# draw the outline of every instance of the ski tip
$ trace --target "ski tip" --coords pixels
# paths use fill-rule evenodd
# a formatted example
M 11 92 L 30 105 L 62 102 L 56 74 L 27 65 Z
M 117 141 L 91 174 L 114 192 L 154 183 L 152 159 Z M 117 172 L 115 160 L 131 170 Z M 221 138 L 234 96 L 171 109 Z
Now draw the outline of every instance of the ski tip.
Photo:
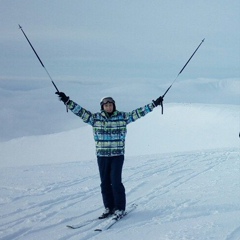
M 96 229 L 93 231 L 102 232 L 102 230 L 100 229 Z

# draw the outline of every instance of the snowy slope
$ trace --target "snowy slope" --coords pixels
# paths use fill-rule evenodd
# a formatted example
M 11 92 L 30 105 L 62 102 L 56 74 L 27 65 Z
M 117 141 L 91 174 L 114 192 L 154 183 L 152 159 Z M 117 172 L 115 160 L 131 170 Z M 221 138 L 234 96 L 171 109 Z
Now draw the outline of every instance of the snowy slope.
M 137 209 L 107 232 L 97 233 L 93 231 L 97 222 L 82 229 L 74 230 L 66 228 L 66 224 L 74 224 L 97 216 L 102 213 L 102 207 L 98 171 L 94 154 L 94 145 L 91 127 L 87 126 L 74 130 L 48 135 L 42 135 L 19 138 L 0 143 L 1 150 L 0 155 L 1 161 L 0 176 L 1 180 L 0 211 L 0 239 L 8 240 L 12 239 L 27 240 L 34 239 L 39 240 L 43 239 L 60 240 L 90 239 L 109 240 L 136 239 L 177 240 L 190 239 L 204 240 L 208 239 L 225 240 L 240 240 L 240 224 L 239 220 L 240 210 L 240 168 L 239 161 L 240 157 L 238 133 L 239 129 L 239 109 L 237 105 L 179 104 L 166 104 L 164 116 L 158 108 L 152 113 L 134 123 L 129 125 L 127 140 L 126 159 L 123 174 L 123 180 L 126 188 L 128 204 L 138 203 Z
M 66 224 L 75 224 L 99 215 L 102 210 L 98 175 L 95 161 L 81 162 L 83 161 L 56 164 L 29 166 L 14 168 L 1 168 L 1 201 L 0 239 L 13 239 L 26 240 L 39 239 L 64 240 L 87 239 L 110 240 L 135 239 L 178 240 L 189 239 L 205 240 L 209 239 L 224 240 L 235 240 L 240 239 L 240 224 L 239 219 L 240 209 L 239 149 L 235 148 L 217 150 L 207 150 L 188 152 L 149 155 L 126 158 L 123 178 L 126 187 L 128 203 L 137 203 L 138 207 L 135 211 L 120 222 L 107 232 L 97 233 L 92 230 L 98 225 L 95 223 L 81 229 L 73 230 L 66 228 Z

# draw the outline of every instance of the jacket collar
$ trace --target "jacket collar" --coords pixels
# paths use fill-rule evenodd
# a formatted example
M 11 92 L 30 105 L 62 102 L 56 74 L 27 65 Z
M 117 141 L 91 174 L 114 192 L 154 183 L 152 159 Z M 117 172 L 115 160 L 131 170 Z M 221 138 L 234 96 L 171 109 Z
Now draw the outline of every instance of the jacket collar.
M 116 110 L 110 115 L 106 112 L 103 110 L 102 109 L 101 114 L 102 116 L 106 118 L 110 118 L 117 115 L 118 113 L 118 111 Z

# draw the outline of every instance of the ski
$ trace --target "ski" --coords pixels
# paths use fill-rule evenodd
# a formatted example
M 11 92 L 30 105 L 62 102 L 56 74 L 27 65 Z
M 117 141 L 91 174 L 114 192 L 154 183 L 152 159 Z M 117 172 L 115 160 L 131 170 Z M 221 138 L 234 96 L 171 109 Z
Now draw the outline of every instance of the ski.
M 98 221 L 102 223 L 103 222 L 108 220 L 111 216 L 107 216 L 109 217 L 103 218 L 95 217 L 95 218 L 87 220 L 81 223 L 77 224 L 70 225 L 66 225 L 66 227 L 73 229 L 76 229 L 84 227 L 91 224 L 92 223 L 94 223 Z
M 132 204 L 132 205 L 128 207 L 125 213 L 122 217 L 118 219 L 114 216 L 113 216 L 109 219 L 98 225 L 100 226 L 93 231 L 101 232 L 109 229 L 120 220 L 130 213 L 131 212 L 136 209 L 137 205 L 138 204 Z
M 90 219 L 78 224 L 69 225 L 65 226 L 72 229 L 76 229 L 81 228 L 97 221 L 101 219 L 97 218 L 92 218 L 94 219 Z

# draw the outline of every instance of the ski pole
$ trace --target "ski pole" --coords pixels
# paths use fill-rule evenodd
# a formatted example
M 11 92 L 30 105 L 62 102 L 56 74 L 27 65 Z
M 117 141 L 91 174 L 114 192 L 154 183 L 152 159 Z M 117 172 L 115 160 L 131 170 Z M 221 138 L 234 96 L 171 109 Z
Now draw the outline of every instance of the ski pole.
M 56 85 L 52 79 L 49 73 L 43 63 L 36 51 L 32 45 L 30 41 L 20 25 L 19 24 L 19 29 L 21 30 L 25 37 L 32 49 L 39 61 L 42 66 L 45 70 L 51 81 L 57 92 L 59 93 L 59 91 Z M 66 105 L 66 110 L 68 113 L 68 109 Z
M 32 45 L 30 41 L 23 30 L 21 26 L 19 24 L 19 29 L 21 30 L 25 37 L 32 49 L 39 61 L 42 66 L 45 70 L 51 81 L 57 92 L 59 92 L 59 91 L 56 85 L 52 79 L 49 73 L 41 60 L 39 56 Z
M 165 92 L 162 97 L 163 99 L 167 93 L 175 82 L 180 74 L 181 74 L 190 61 L 197 51 L 204 41 L 206 39 L 204 38 L 195 50 L 191 56 L 180 71 L 172 83 Z M 162 115 L 163 113 L 163 105 L 161 105 L 162 107 Z

